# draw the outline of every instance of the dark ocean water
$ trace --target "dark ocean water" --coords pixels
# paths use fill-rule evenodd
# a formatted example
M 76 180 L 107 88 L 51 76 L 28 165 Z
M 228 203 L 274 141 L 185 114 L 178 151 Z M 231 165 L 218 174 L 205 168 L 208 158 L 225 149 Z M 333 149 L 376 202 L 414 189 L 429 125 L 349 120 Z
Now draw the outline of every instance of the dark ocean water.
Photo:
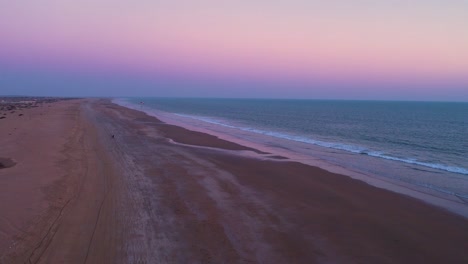
M 135 98 L 126 100 L 136 104 L 143 101 L 147 107 L 216 125 L 272 137 L 321 147 L 350 154 L 366 156 L 387 161 L 404 166 L 412 166 L 423 171 L 424 169 L 468 178 L 468 103 L 424 102 L 347 101 L 297 100 L 243 99 L 171 99 L 149 98 Z

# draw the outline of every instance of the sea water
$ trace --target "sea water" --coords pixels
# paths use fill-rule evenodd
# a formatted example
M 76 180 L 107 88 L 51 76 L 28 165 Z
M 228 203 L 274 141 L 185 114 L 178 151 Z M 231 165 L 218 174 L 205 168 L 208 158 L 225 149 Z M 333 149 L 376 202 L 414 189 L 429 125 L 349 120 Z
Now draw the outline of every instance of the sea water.
M 267 145 L 273 148 L 287 150 L 299 153 L 312 159 L 319 159 L 327 163 L 370 175 L 377 175 L 409 184 L 468 199 L 468 103 L 432 102 L 349 101 L 314 100 L 250 99 L 218 99 L 128 98 L 124 101 L 140 107 L 171 115 L 180 121 L 203 127 L 209 130 L 228 133 L 235 137 Z

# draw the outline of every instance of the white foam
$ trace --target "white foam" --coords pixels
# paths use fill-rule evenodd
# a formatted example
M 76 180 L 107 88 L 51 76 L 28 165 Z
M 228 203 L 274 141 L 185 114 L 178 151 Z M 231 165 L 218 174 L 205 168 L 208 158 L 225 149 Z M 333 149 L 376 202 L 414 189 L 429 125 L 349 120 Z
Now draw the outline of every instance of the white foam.
M 318 140 L 296 135 L 279 132 L 271 131 L 248 127 L 235 126 L 230 124 L 227 124 L 220 120 L 209 117 L 188 115 L 184 114 L 174 114 L 182 117 L 194 119 L 209 123 L 226 127 L 255 133 L 280 138 L 300 142 L 333 149 L 345 151 L 357 154 L 363 154 L 378 158 L 422 166 L 438 170 L 461 174 L 468 175 L 468 169 L 464 168 L 434 163 L 424 162 L 409 158 L 403 158 L 391 156 L 378 151 L 374 151 L 364 147 L 346 144 Z
M 380 158 L 396 161 L 403 162 L 409 164 L 413 164 L 421 166 L 428 167 L 434 169 L 442 170 L 454 173 L 468 175 L 468 169 L 462 168 L 461 167 L 449 166 L 441 164 L 424 162 L 418 161 L 414 159 L 406 158 L 402 158 L 394 157 L 382 154 L 378 152 L 368 152 L 367 155 Z

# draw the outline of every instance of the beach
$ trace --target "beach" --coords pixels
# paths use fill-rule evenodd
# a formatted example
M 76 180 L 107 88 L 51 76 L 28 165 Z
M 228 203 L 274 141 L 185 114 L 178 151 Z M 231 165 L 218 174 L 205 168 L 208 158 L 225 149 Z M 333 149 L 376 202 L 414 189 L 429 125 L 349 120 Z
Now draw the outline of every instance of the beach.
M 414 198 L 372 186 L 356 179 L 266 153 L 203 133 L 168 124 L 142 112 L 122 107 L 104 99 L 77 99 L 45 103 L 38 107 L 21 110 L 22 115 L 10 114 L 0 121 L 0 257 L 0 263 L 468 263 L 468 219 Z

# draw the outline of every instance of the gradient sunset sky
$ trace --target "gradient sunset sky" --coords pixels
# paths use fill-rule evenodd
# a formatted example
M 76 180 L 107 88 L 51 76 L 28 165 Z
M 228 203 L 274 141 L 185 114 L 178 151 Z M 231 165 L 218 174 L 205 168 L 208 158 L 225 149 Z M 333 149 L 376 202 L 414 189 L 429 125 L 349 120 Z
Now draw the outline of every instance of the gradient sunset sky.
M 0 94 L 76 96 L 133 96 L 230 97 L 410 100 L 468 101 L 468 1 L 459 0 L 387 0 L 320 1 L 308 0 L 252 0 L 248 1 L 182 0 L 161 1 L 150 0 L 0 0 Z

